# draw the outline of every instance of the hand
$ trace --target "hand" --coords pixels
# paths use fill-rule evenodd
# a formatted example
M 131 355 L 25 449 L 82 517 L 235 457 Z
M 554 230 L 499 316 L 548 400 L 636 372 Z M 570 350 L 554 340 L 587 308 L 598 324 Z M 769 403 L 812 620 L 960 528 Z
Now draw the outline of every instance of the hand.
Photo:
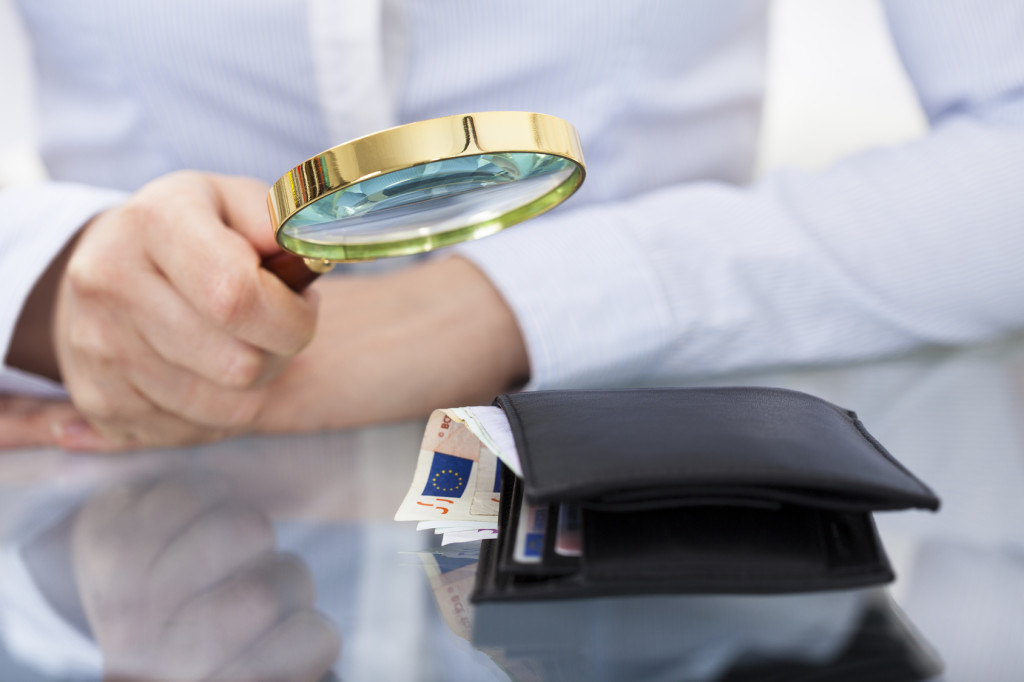
M 463 258 L 449 257 L 419 265 L 400 272 L 369 277 L 324 277 L 313 286 L 320 294 L 318 331 L 314 339 L 267 388 L 271 393 L 253 421 L 259 431 L 273 433 L 339 429 L 424 416 L 437 407 L 490 403 L 495 395 L 515 388 L 528 378 L 529 368 L 524 342 L 511 310 L 483 274 Z M 66 404 L 36 402 L 33 408 L 27 401 L 19 409 L 35 416 L 12 431 L 4 447 L 45 443 L 54 424 L 60 425 L 59 432 L 82 427 Z M 116 446 L 88 430 L 78 435 L 76 442 L 98 451 Z M 55 443 L 67 446 L 67 438 L 56 438 Z M 3 408 L 0 404 L 0 424 L 4 423 Z
M 255 508 L 225 498 L 225 491 L 207 476 L 192 472 L 113 490 L 89 501 L 78 513 L 72 532 L 72 562 L 86 620 L 103 654 L 105 681 L 158 680 L 165 682 L 260 680 L 317 682 L 338 657 L 339 639 L 332 625 L 313 608 L 314 589 L 307 567 L 296 557 L 276 552 L 271 522 Z
M 257 423 L 264 432 L 286 432 L 344 428 L 425 416 L 434 408 L 490 403 L 496 395 L 526 382 L 530 370 L 524 342 L 513 313 L 487 278 L 470 262 L 460 257 L 444 257 L 394 273 L 367 277 L 323 277 L 314 286 L 320 291 L 320 316 L 316 337 L 271 385 L 273 394 Z
M 266 186 L 257 180 L 184 172 L 165 176 L 144 187 L 125 204 L 99 215 L 85 227 L 69 257 L 56 293 L 53 338 L 60 374 L 84 422 L 70 421 L 57 437 L 62 446 L 72 449 L 117 449 L 201 442 L 249 429 L 268 401 L 268 383 L 312 337 L 316 318 L 315 294 L 297 295 L 260 266 L 261 255 L 277 252 L 265 206 Z

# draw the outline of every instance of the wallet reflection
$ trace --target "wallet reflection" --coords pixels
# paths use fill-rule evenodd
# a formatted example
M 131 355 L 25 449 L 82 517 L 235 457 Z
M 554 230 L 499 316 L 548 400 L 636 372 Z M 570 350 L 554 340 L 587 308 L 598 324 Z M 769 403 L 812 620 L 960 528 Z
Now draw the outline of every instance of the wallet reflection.
M 562 600 L 470 603 L 477 567 L 474 549 L 444 549 L 419 553 L 441 613 L 452 630 L 489 655 L 514 679 L 522 682 L 587 680 L 592 681 L 642 680 L 650 682 L 865 682 L 908 682 L 932 679 L 943 670 L 939 658 L 883 590 L 875 589 L 782 595 L 662 595 Z
M 61 616 L 95 641 L 102 653 L 104 681 L 143 680 L 161 682 L 267 680 L 295 682 L 316 682 L 324 678 L 339 654 L 340 640 L 332 624 L 314 609 L 314 585 L 307 566 L 296 556 L 277 551 L 272 523 L 258 508 L 233 498 L 214 476 L 188 471 L 111 488 L 91 498 L 26 552 L 26 563 L 40 567 L 41 587 L 76 584 L 78 597 L 51 600 L 63 604 Z M 66 567 L 71 576 L 53 575 L 53 567 Z M 64 553 L 68 561 L 53 561 L 54 553 Z

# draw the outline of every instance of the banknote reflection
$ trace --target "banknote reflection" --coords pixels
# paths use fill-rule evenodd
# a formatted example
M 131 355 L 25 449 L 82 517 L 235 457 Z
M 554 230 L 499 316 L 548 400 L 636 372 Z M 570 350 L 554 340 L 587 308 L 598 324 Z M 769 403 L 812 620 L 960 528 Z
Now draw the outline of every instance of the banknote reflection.
M 85 620 L 103 654 L 105 680 L 199 681 L 276 680 L 315 682 L 323 677 L 337 657 L 341 643 L 331 623 L 314 609 L 314 585 L 306 565 L 295 556 L 277 551 L 272 525 L 264 514 L 252 506 L 232 499 L 226 488 L 210 478 L 189 472 L 126 485 L 99 494 L 81 506 L 69 528 L 72 565 Z

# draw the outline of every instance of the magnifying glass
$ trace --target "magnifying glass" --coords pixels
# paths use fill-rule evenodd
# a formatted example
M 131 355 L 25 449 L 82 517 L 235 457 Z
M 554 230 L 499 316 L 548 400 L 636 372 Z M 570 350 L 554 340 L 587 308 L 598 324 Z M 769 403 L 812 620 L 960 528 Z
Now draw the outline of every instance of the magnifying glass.
M 267 199 L 278 242 L 286 253 L 271 256 L 263 264 L 298 292 L 337 262 L 352 262 L 427 252 L 445 246 L 484 237 L 548 211 L 572 195 L 584 181 L 585 167 L 578 135 L 573 125 L 559 118 L 539 113 L 504 111 L 456 115 L 407 124 L 362 137 L 330 149 L 299 164 L 273 184 Z

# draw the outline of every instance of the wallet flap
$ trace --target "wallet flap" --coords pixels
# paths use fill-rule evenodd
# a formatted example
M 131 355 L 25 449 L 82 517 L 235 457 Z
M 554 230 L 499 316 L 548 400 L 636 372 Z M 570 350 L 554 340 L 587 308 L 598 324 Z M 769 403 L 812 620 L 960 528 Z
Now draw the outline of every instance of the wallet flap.
M 688 497 L 702 500 L 719 495 L 735 499 L 789 503 L 844 510 L 873 510 L 915 507 L 937 510 L 939 501 L 932 491 L 903 467 L 868 433 L 854 413 L 813 396 L 791 390 L 757 387 L 544 391 L 499 396 L 495 402 L 507 415 L 523 467 L 526 496 L 538 502 L 586 501 L 589 505 L 640 508 L 685 504 Z

